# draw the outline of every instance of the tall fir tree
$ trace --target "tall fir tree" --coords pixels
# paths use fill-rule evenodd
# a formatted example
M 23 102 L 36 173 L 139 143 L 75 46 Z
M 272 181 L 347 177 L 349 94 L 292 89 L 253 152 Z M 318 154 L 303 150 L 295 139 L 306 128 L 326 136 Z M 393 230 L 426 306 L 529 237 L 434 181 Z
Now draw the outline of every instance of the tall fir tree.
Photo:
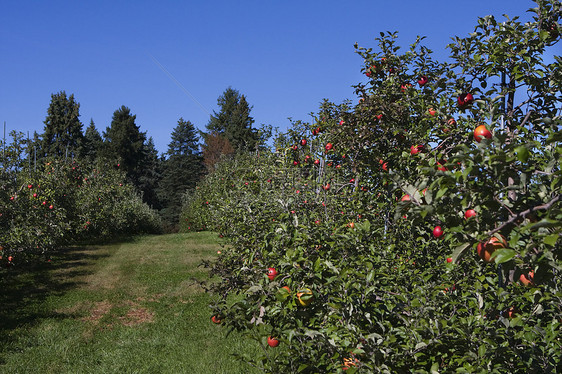
M 99 132 L 95 126 L 93 119 L 91 119 L 89 126 L 86 128 L 81 149 L 80 156 L 88 162 L 92 162 L 97 159 L 103 145 L 103 140 Z
M 133 185 L 140 189 L 140 180 L 145 159 L 145 149 L 146 133 L 140 131 L 140 127 L 135 124 L 136 115 L 132 115 L 130 110 L 127 106 L 122 106 L 114 112 L 111 124 L 103 134 L 104 140 L 104 144 L 102 152 L 103 156 L 110 161 L 120 165 Z
M 138 188 L 143 192 L 143 201 L 153 208 L 159 210 L 163 207 L 158 196 L 158 189 L 162 176 L 162 161 L 159 157 L 152 137 L 148 137 L 150 138 L 144 143 L 142 151 L 143 166 L 140 171 Z
M 39 156 L 56 157 L 72 157 L 78 154 L 82 145 L 83 135 L 82 130 L 83 126 L 79 119 L 79 109 L 80 105 L 75 99 L 73 93 L 68 98 L 64 90 L 51 95 L 51 102 L 47 111 L 47 116 L 44 122 L 45 126 L 44 132 L 42 135 L 42 142 Z
M 214 111 L 206 127 L 209 133 L 216 133 L 227 139 L 236 152 L 243 151 L 251 151 L 255 150 L 259 139 L 259 133 L 251 127 L 255 120 L 250 116 L 251 108 L 247 101 L 245 96 L 240 94 L 238 91 L 229 86 L 217 100 L 220 109 L 218 113 Z
M 159 194 L 160 200 L 163 204 L 162 215 L 165 221 L 173 228 L 177 227 L 182 205 L 182 197 L 189 189 L 194 189 L 204 172 L 203 158 L 199 149 L 199 139 L 197 131 L 191 122 L 180 118 L 171 135 L 171 141 L 168 146 L 162 179 L 159 188 Z

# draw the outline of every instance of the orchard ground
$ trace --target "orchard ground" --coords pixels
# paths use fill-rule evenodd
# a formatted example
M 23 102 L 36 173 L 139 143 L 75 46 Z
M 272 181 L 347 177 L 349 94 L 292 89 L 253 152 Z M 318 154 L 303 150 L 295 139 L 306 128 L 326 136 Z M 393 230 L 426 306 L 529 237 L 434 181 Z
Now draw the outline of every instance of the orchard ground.
M 0 373 L 40 372 L 45 373 L 169 373 L 192 372 L 225 373 L 249 373 L 252 368 L 236 360 L 232 353 L 251 353 L 258 348 L 254 343 L 234 333 L 226 336 L 226 330 L 210 322 L 209 296 L 198 283 L 208 279 L 208 271 L 200 266 L 201 261 L 213 259 L 220 247 L 215 233 L 197 233 L 139 237 L 128 241 L 99 246 L 74 247 L 54 254 L 51 261 L 30 267 L 13 267 L 4 272 L 0 281 L 2 292 L 0 301 Z

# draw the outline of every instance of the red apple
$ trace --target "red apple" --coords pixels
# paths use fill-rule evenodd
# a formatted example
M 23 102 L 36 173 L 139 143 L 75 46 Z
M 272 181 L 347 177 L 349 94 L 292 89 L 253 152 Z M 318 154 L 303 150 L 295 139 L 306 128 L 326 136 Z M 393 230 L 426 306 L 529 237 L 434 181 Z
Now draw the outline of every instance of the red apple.
M 409 83 L 405 83 L 407 84 L 402 84 L 401 87 L 401 92 L 405 92 L 407 89 L 411 88 L 412 85 Z
M 418 84 L 421 86 L 423 86 L 428 82 L 428 78 L 425 76 L 420 76 L 418 80 Z
M 462 108 L 466 107 L 472 104 L 474 101 L 473 95 L 470 93 L 463 93 L 457 97 L 458 106 Z
M 440 171 L 444 171 L 442 172 L 448 171 L 448 169 L 440 163 L 438 161 L 437 165 L 437 169 Z
M 479 142 L 484 138 L 488 138 L 488 139 L 492 138 L 492 136 L 491 132 L 487 129 L 485 125 L 479 125 L 474 131 L 474 139 L 478 142 Z
M 533 285 L 534 285 L 533 281 L 534 277 L 534 271 L 530 270 L 526 275 L 525 273 L 521 274 L 519 279 L 522 284 L 526 286 Z
M 473 209 L 468 209 L 465 213 L 464 215 L 465 219 L 468 219 L 477 215 L 476 211 Z
M 267 344 L 271 347 L 277 347 L 279 344 L 279 340 L 273 337 L 269 336 L 267 339 Z
M 433 236 L 436 238 L 438 238 L 442 236 L 443 235 L 443 231 L 441 227 L 439 226 L 435 226 L 435 228 L 433 230 Z
M 423 151 L 423 145 L 412 145 L 410 149 L 411 149 L 410 151 L 411 155 L 414 155 L 419 153 Z
M 500 237 L 493 236 L 488 240 L 482 243 L 478 243 L 477 248 L 477 253 L 479 257 L 483 260 L 488 263 L 492 261 L 491 256 L 495 250 L 507 247 L 507 242 L 505 238 L 501 234 Z
M 454 260 L 450 257 L 449 257 L 446 259 L 447 263 L 450 263 Z
M 326 151 L 328 151 L 332 149 L 333 149 L 333 144 L 331 143 L 327 143 L 325 147 Z
M 316 165 L 320 164 L 320 160 L 318 159 L 317 158 L 314 162 L 315 165 L 316 163 Z
M 275 268 L 270 267 L 267 271 L 267 276 L 272 282 L 277 275 L 278 274 Z
M 308 145 L 307 144 L 307 140 L 306 139 L 302 139 L 301 141 L 301 145 L 304 146 Z

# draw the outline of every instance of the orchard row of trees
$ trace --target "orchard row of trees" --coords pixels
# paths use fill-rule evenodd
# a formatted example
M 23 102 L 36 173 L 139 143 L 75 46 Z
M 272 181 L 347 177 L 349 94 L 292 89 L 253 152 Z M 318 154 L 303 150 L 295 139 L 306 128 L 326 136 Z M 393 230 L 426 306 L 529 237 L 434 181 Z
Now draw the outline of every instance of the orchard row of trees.
M 363 62 L 366 82 L 356 85 L 358 101 L 338 105 L 324 101 L 313 123 L 295 122 L 288 132 L 275 140 L 275 150 L 242 154 L 219 163 L 187 199 L 180 219 L 184 230 L 211 228 L 228 242 L 216 261 L 208 264 L 220 280 L 207 286 L 213 293 L 212 322 L 244 332 L 263 347 L 263 355 L 241 358 L 250 364 L 272 373 L 384 372 L 388 373 L 437 372 L 553 373 L 562 371 L 562 157 L 562 57 L 548 57 L 560 41 L 562 10 L 559 0 L 536 0 L 532 21 L 522 23 L 517 17 L 500 22 L 490 15 L 480 19 L 473 33 L 450 44 L 450 62 L 437 62 L 420 38 L 404 52 L 397 46 L 395 33 L 381 33 L 376 48 L 355 47 Z
M 65 245 L 109 239 L 143 233 L 157 233 L 161 231 L 161 220 L 158 214 L 144 203 L 133 186 L 127 183 L 125 173 L 118 168 L 101 164 L 87 164 L 61 159 L 54 159 L 33 167 L 23 156 L 27 150 L 27 142 L 20 133 L 13 132 L 13 141 L 3 149 L 0 180 L 0 264 L 2 268 L 16 266 L 40 260 L 50 261 L 51 252 L 61 249 Z
M 243 151 L 254 150 L 267 139 L 268 133 L 251 128 L 254 121 L 250 114 L 251 108 L 244 95 L 229 87 L 218 99 L 219 111 L 213 113 L 206 127 L 207 132 L 198 132 L 191 122 L 180 118 L 171 135 L 171 141 L 166 152 L 160 156 L 155 148 L 153 139 L 140 129 L 136 122 L 136 117 L 127 106 L 123 106 L 115 111 L 110 125 L 100 134 L 92 119 L 84 131 L 79 116 L 80 105 L 75 99 L 73 93 L 69 96 L 63 91 L 52 95 L 45 122 L 43 134 L 36 133 L 29 145 L 29 153 L 22 155 L 33 161 L 33 165 L 42 164 L 53 159 L 78 160 L 83 164 L 91 164 L 100 163 L 117 167 L 125 173 L 127 182 L 131 184 L 142 194 L 143 201 L 161 213 L 168 229 L 177 228 L 184 192 L 192 190 L 207 170 L 211 170 L 221 156 Z M 204 143 L 200 144 L 200 135 Z

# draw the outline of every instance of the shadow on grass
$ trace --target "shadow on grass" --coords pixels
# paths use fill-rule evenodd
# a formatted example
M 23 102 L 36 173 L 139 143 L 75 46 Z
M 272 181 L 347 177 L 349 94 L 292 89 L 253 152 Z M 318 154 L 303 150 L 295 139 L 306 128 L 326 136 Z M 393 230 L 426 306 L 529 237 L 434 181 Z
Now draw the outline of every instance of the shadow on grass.
M 16 337 L 11 331 L 15 329 L 27 330 L 43 319 L 64 319 L 72 316 L 67 313 L 58 313 L 48 307 L 45 302 L 47 297 L 60 295 L 81 285 L 80 278 L 93 272 L 91 264 L 98 260 L 109 256 L 111 254 L 96 251 L 97 247 L 91 246 L 85 247 L 81 246 L 69 248 L 52 253 L 52 261 L 41 260 L 6 268 L 0 270 L 0 365 L 4 361 L 1 357 L 5 350 L 13 347 L 12 343 Z

